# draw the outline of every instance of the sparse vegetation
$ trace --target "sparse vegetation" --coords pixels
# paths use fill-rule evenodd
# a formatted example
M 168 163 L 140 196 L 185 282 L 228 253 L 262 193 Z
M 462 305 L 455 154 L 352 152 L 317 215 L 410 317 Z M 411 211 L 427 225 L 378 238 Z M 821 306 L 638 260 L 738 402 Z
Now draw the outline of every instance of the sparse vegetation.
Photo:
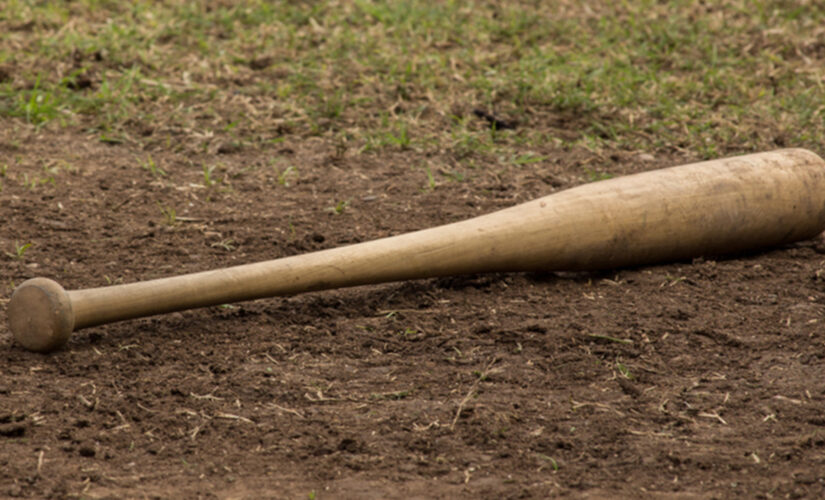
M 611 173 L 597 171 L 587 168 L 584 169 L 586 174 L 588 182 L 596 182 L 609 179 L 613 177 Z
M 553 458 L 547 455 L 541 453 L 537 453 L 536 456 L 540 459 L 549 463 L 554 472 L 556 472 L 559 470 L 559 466 L 556 460 Z
M 426 166 L 424 169 L 426 174 L 427 180 L 427 187 L 430 191 L 431 190 L 435 189 L 436 185 L 436 182 L 431 170 L 429 166 Z
M 17 260 L 23 260 L 26 252 L 34 243 L 28 243 L 20 244 L 15 240 L 13 248 L 13 252 L 6 251 L 5 254 L 11 258 Z
M 298 173 L 297 169 L 293 166 L 287 166 L 282 172 L 278 174 L 277 181 L 280 186 L 288 187 L 294 182 L 298 179 Z
M 523 157 L 523 151 L 552 142 L 599 151 L 603 148 L 642 150 L 677 147 L 712 156 L 791 144 L 816 148 L 825 132 L 825 93 L 817 41 L 825 10 L 818 2 L 802 2 L 789 9 L 774 1 L 752 3 L 736 0 L 698 4 L 687 2 L 604 2 L 587 9 L 575 4 L 472 2 L 331 2 L 267 4 L 255 0 L 215 6 L 178 3 L 122 5 L 85 0 L 69 4 L 16 2 L 6 5 L 1 18 L 12 25 L 32 24 L 32 34 L 13 32 L 0 43 L 0 61 L 13 61 L 14 77 L 0 83 L 0 115 L 17 117 L 38 127 L 54 124 L 97 130 L 102 141 L 119 142 L 141 137 L 140 131 L 149 128 L 182 130 L 195 148 L 217 143 L 262 146 L 279 137 L 274 128 L 304 135 L 345 134 L 360 152 L 387 147 L 428 151 L 451 150 L 460 156 L 487 153 L 511 155 L 526 164 L 540 157 Z M 72 30 L 60 29 L 70 19 Z
M 177 222 L 177 215 L 176 211 L 173 207 L 167 206 L 162 205 L 160 202 L 156 202 L 159 209 L 163 217 L 164 223 L 168 226 L 174 226 Z
M 622 377 L 629 379 L 633 378 L 632 374 L 630 373 L 630 369 L 623 363 L 619 361 L 616 361 L 615 366 L 616 364 L 616 369 L 618 370 Z
M 349 200 L 341 200 L 334 205 L 328 208 L 328 211 L 336 215 L 341 215 L 346 211 L 350 204 Z
M 104 274 L 103 277 L 106 281 L 107 285 L 112 285 L 119 284 L 123 283 L 123 278 L 121 277 L 113 278 L 109 276 Z
M 217 181 L 213 178 L 213 174 L 217 166 L 213 164 L 211 165 L 204 164 L 202 167 L 203 179 L 203 185 L 208 188 L 214 186 Z
M 137 159 L 141 167 L 149 172 L 153 177 L 157 178 L 166 176 L 167 172 L 158 166 L 155 162 L 151 156 L 147 155 L 145 160 Z
M 212 243 L 210 246 L 214 248 L 222 248 L 227 251 L 232 251 L 236 249 L 236 243 L 233 239 L 229 238 L 230 239 L 224 239 L 218 242 Z

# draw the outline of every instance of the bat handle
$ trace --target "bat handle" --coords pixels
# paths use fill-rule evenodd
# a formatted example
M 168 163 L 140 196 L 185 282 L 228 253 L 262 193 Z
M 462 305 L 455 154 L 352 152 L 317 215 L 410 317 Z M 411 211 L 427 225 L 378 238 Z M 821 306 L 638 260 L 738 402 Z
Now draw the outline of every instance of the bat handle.
M 26 281 L 16 288 L 12 296 L 7 309 L 8 322 L 15 340 L 28 350 L 45 353 L 52 351 L 64 345 L 74 329 L 75 319 L 69 294 L 55 281 L 45 278 L 34 278 Z

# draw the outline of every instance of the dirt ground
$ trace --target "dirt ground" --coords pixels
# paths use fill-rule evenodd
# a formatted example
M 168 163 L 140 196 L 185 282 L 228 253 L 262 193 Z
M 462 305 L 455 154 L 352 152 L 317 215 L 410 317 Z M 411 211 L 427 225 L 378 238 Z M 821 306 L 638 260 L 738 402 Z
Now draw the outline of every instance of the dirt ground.
M 451 162 L 389 149 L 359 156 L 324 138 L 287 139 L 264 150 L 206 149 L 179 143 L 107 144 L 78 132 L 30 127 L 0 132 L 0 152 L 7 166 L 0 195 L 0 498 L 612 498 L 825 498 L 825 334 L 825 245 L 819 239 L 750 255 L 596 273 L 493 274 L 386 284 L 221 306 L 119 323 L 76 332 L 66 349 L 50 355 L 32 354 L 14 345 L 5 325 L 5 305 L 15 284 L 39 275 L 56 279 L 68 289 L 104 286 L 270 259 L 368 240 L 464 219 L 582 183 L 587 166 L 616 175 L 695 161 L 685 152 L 647 154 L 556 149 L 535 152 L 547 159 L 527 165 L 503 164 L 467 171 L 462 183 L 427 176 L 419 165 Z M 199 162 L 218 158 L 208 183 Z M 139 162 L 148 152 L 164 175 Z

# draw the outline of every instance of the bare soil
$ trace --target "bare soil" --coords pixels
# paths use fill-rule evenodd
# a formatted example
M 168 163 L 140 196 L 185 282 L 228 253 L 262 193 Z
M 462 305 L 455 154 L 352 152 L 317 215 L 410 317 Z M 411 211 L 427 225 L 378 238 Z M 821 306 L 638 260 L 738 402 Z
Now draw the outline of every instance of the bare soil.
M 682 151 L 650 155 L 547 148 L 536 153 L 549 158 L 533 164 L 481 163 L 454 183 L 436 171 L 431 184 L 421 165 L 450 164 L 449 152 L 437 161 L 415 151 L 387 150 L 360 155 L 322 137 L 289 139 L 265 149 L 221 148 L 210 152 L 180 144 L 106 144 L 76 131 L 33 130 L 0 133 L 1 161 L 8 162 L 0 202 L 0 498 L 608 498 L 825 498 L 825 281 L 825 245 L 818 239 L 754 254 L 599 273 L 494 274 L 377 285 L 222 306 L 124 322 L 76 332 L 66 349 L 50 355 L 32 354 L 14 345 L 5 325 L 5 305 L 14 285 L 37 275 L 56 279 L 69 289 L 102 286 L 277 258 L 392 235 L 472 217 L 587 181 L 588 168 L 618 175 L 696 160 Z M 148 151 L 165 176 L 139 166 Z M 203 163 L 217 164 L 211 186 L 204 185 Z M 298 173 L 281 176 L 288 164 Z M 15 249 L 32 242 L 20 257 Z

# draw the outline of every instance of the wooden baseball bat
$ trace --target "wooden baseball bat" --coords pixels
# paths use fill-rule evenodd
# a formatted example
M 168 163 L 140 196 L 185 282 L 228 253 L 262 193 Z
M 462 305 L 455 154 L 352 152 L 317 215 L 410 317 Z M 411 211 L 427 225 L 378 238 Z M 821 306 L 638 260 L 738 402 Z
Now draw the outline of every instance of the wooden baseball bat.
M 740 252 L 810 238 L 825 230 L 825 162 L 814 153 L 800 149 L 789 149 L 662 169 L 579 186 L 503 210 L 456 223 L 382 239 L 292 257 L 155 280 L 68 292 L 51 279 L 35 278 L 22 283 L 13 294 L 7 310 L 10 328 L 17 342 L 29 350 L 47 352 L 64 346 L 73 330 L 116 321 L 205 306 L 342 287 L 479 272 L 573 270 L 596 270 Z

